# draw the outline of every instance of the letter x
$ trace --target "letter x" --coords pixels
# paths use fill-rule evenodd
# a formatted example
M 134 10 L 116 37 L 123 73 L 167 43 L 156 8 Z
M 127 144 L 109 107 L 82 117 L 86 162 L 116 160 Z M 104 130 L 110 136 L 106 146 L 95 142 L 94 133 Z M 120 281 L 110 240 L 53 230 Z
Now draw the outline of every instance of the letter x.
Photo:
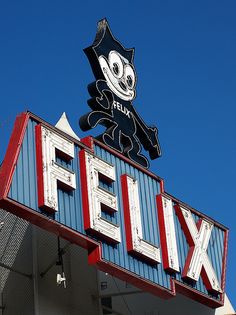
M 213 224 L 201 218 L 196 224 L 190 210 L 177 205 L 176 204 L 175 209 L 188 243 L 190 247 L 188 253 L 182 275 L 183 278 L 192 280 L 196 282 L 199 280 L 200 274 L 206 287 L 207 291 L 218 293 L 222 293 L 222 290 L 211 262 L 208 255 L 207 250 L 213 227 Z

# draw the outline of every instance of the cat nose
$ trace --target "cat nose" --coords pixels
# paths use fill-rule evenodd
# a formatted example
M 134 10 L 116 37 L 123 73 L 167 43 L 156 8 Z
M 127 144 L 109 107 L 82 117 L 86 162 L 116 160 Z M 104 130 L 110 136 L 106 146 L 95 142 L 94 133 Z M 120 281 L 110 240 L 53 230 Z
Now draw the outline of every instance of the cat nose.
M 119 83 L 120 87 L 125 91 L 127 91 L 127 86 L 126 86 L 124 78 L 122 78 Z

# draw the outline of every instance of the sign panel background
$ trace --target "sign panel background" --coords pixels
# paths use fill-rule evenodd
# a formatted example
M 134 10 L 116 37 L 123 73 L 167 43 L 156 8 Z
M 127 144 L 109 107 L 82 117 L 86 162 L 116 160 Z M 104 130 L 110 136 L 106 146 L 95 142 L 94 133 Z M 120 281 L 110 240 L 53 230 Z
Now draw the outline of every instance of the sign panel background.
M 108 186 L 101 182 L 100 184 L 118 196 L 118 206 L 119 210 L 116 215 L 103 214 L 106 219 L 119 225 L 121 230 L 121 243 L 113 245 L 89 235 L 84 231 L 80 176 L 80 168 L 78 154 L 81 149 L 91 150 L 82 143 L 75 140 L 75 158 L 68 162 L 58 159 L 58 163 L 75 172 L 77 187 L 74 191 L 67 192 L 58 188 L 58 199 L 59 211 L 54 214 L 45 212 L 38 208 L 38 199 L 36 165 L 35 126 L 41 122 L 59 133 L 64 134 L 32 114 L 27 113 L 21 115 L 16 122 L 5 161 L 1 170 L 1 196 L 0 206 L 44 228 L 70 240 L 88 249 L 90 263 L 96 263 L 99 268 L 134 284 L 148 291 L 167 298 L 173 296 L 177 290 L 213 307 L 221 306 L 223 299 L 223 294 L 216 297 L 209 295 L 201 278 L 195 285 L 186 284 L 181 277 L 181 273 L 169 274 L 164 271 L 162 263 L 153 265 L 128 254 L 126 246 L 126 239 L 120 177 L 123 174 L 127 174 L 138 180 L 144 239 L 160 247 L 160 237 L 156 201 L 156 196 L 161 193 L 166 194 L 163 190 L 163 181 L 159 178 L 131 162 L 95 141 L 93 149 L 96 156 L 115 166 L 116 172 L 116 180 L 113 184 Z M 225 263 L 227 236 L 227 229 L 215 222 L 208 249 L 208 254 L 221 285 L 224 290 Z M 180 266 L 183 270 L 189 247 L 176 215 L 174 217 Z M 194 210 L 192 212 L 196 223 L 199 218 L 205 216 Z

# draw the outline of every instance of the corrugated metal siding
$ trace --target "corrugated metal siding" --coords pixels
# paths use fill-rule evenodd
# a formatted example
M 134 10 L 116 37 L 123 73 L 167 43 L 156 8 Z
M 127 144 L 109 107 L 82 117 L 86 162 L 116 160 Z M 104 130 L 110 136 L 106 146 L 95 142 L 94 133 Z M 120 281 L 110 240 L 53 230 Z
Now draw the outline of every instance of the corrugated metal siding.
M 128 254 L 126 247 L 126 240 L 124 220 L 124 215 L 121 188 L 120 176 L 123 174 L 127 174 L 138 180 L 139 185 L 140 205 L 143 210 L 142 213 L 143 233 L 144 239 L 158 246 L 160 245 L 159 231 L 155 196 L 160 193 L 160 185 L 158 181 L 143 173 L 137 169 L 96 145 L 95 146 L 95 154 L 112 165 L 115 165 L 116 171 L 116 181 L 113 185 L 113 191 L 118 197 L 119 212 L 115 216 L 115 220 L 108 214 L 104 215 L 106 219 L 111 220 L 121 227 L 121 234 L 122 240 L 120 244 L 114 246 L 104 243 L 103 244 L 103 258 L 139 275 L 148 280 L 170 289 L 170 276 L 164 272 L 163 265 L 159 264 L 152 266 Z
M 36 123 L 30 120 L 27 128 L 18 159 L 15 170 L 11 187 L 9 193 L 9 197 L 37 211 L 37 192 L 36 167 L 35 146 L 34 127 Z
M 103 217 L 119 225 L 121 229 L 122 242 L 117 245 L 111 245 L 104 242 L 102 246 L 103 259 L 113 263 L 142 277 L 154 283 L 170 289 L 170 276 L 163 269 L 163 264 L 158 264 L 153 266 L 129 255 L 126 249 L 126 240 L 120 178 L 121 174 L 127 174 L 138 180 L 139 186 L 140 203 L 142 212 L 143 234 L 146 240 L 160 247 L 160 242 L 159 229 L 155 196 L 160 193 L 160 185 L 158 181 L 125 162 L 97 145 L 95 145 L 95 154 L 99 157 L 115 166 L 116 170 L 116 181 L 110 185 L 100 182 L 100 185 L 117 195 L 118 199 L 119 211 L 113 215 L 103 212 Z M 12 184 L 9 193 L 9 197 L 33 209 L 38 212 L 42 212 L 38 207 L 36 167 L 35 144 L 35 127 L 37 122 L 30 119 L 28 125 L 13 178 Z M 54 216 L 55 220 L 81 233 L 86 234 L 83 225 L 83 219 L 81 195 L 80 182 L 80 169 L 78 156 L 79 148 L 75 143 L 75 157 L 72 161 L 68 162 L 58 159 L 57 162 L 67 167 L 75 172 L 77 189 L 73 191 L 69 192 L 58 190 L 59 210 Z M 224 231 L 215 226 L 212 233 L 208 249 L 208 253 L 219 280 L 221 280 L 223 250 L 224 238 Z M 183 270 L 189 247 L 177 217 L 175 215 L 175 224 L 180 265 Z M 193 286 L 198 291 L 208 294 L 201 278 L 197 284 Z M 180 273 L 175 275 L 178 281 L 183 282 Z M 199 218 L 197 215 L 193 214 L 196 223 Z

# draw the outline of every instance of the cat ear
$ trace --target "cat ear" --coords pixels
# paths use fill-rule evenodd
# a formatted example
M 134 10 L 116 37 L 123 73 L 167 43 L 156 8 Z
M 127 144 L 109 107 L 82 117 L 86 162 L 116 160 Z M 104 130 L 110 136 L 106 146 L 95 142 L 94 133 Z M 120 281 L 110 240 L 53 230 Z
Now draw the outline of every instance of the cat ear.
M 99 55 L 108 58 L 110 51 L 115 51 L 119 53 L 123 58 L 127 60 L 128 63 L 133 64 L 134 52 L 134 48 L 127 49 L 114 37 L 109 26 L 108 21 L 104 18 L 98 22 L 97 31 L 94 41 L 92 45 L 84 49 L 86 55 L 89 60 L 91 66 L 96 79 L 100 79 L 102 77 L 102 73 L 98 62 Z

